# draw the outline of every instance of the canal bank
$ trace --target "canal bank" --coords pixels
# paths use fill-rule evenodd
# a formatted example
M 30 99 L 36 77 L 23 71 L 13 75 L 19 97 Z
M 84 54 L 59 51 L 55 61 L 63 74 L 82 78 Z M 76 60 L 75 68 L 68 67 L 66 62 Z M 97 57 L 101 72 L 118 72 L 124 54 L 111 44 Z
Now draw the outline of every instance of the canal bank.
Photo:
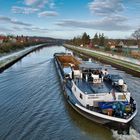
M 20 60 L 27 55 L 34 51 L 38 49 L 40 49 L 46 46 L 56 45 L 53 43 L 44 43 L 42 44 L 41 44 L 29 47 L 23 50 L 21 50 L 15 53 L 5 56 L 0 58 L 0 73 L 1 73 L 8 68 L 14 64 L 18 61 Z
M 0 74 L 0 118 L 1 122 L 0 129 L 0 139 L 5 140 L 31 140 L 61 140 L 101 140 L 139 140 L 140 136 L 139 134 L 140 130 L 140 111 L 136 116 L 133 121 L 133 126 L 130 130 L 130 135 L 119 135 L 116 131 L 108 129 L 107 128 L 92 122 L 83 117 L 75 111 L 69 106 L 65 100 L 56 68 L 54 62 L 53 57 L 53 53 L 66 52 L 65 48 L 61 46 L 52 46 L 50 47 L 44 47 L 38 51 L 33 52 L 22 59 L 22 61 L 18 62 L 4 72 Z M 134 77 L 124 72 L 107 65 L 102 66 L 106 68 L 112 73 L 119 73 L 127 82 L 129 89 L 135 98 L 137 102 L 138 111 L 140 109 L 140 93 L 139 95 L 140 87 L 140 78 Z M 71 53 L 71 51 L 66 51 Z
M 105 63 L 110 64 L 115 67 L 127 72 L 133 74 L 135 76 L 140 77 L 140 65 L 136 64 L 132 62 L 125 61 L 118 58 L 119 59 L 114 58 L 110 56 L 105 55 L 97 52 L 91 51 L 93 50 L 83 48 L 76 46 L 76 47 L 71 45 L 65 44 L 64 43 L 64 47 L 65 47 L 72 50 L 85 55 L 89 57 L 91 57 L 97 60 Z

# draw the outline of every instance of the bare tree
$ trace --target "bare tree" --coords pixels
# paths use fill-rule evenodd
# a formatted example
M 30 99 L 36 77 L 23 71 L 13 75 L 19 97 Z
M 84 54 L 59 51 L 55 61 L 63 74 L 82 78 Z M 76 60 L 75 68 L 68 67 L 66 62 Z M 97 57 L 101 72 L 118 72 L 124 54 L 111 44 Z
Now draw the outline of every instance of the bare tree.
M 132 35 L 132 38 L 133 36 L 136 40 L 139 47 L 140 47 L 140 28 L 135 31 L 134 32 Z

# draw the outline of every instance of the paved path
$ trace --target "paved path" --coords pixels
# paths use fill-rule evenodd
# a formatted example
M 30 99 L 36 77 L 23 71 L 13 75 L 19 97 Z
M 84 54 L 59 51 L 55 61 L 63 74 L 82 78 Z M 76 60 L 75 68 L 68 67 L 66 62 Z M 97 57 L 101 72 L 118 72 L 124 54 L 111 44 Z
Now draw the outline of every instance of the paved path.
M 1 56 L 0 59 L 0 61 L 3 61 L 7 59 L 11 59 L 9 58 L 14 57 L 20 55 L 21 55 L 21 54 L 31 50 L 34 48 L 36 48 L 40 46 L 41 45 L 34 45 L 36 46 L 32 46 L 19 51 L 9 54 L 5 55 L 6 56 Z
M 112 58 L 119 59 L 117 60 L 122 60 L 128 62 L 138 65 L 140 65 L 140 60 L 128 57 L 121 56 L 117 55 L 113 55 L 109 53 L 102 52 L 98 51 L 85 48 L 78 47 L 79 49 L 89 51 L 103 55 L 108 56 Z

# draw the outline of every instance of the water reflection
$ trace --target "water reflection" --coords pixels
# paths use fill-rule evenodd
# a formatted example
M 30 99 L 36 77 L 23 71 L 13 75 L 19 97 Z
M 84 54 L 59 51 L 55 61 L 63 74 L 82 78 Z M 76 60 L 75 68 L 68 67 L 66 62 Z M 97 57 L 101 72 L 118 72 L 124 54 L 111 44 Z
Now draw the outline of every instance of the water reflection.
M 114 140 L 113 135 L 111 130 L 93 122 L 88 120 L 80 115 L 71 108 L 66 101 L 63 95 L 58 75 L 53 59 L 53 54 L 56 52 L 69 52 L 65 48 L 56 46 L 51 47 L 47 47 L 40 50 L 32 53 L 24 58 L 1 74 L 0 75 L 0 139 L 11 140 L 22 140 L 28 140 L 32 139 L 37 140 L 39 139 L 44 140 L 66 140 L 64 139 L 73 140 Z M 140 96 L 140 79 L 132 76 L 114 68 L 109 65 L 101 64 L 111 72 L 115 73 L 119 73 L 127 82 L 130 90 L 135 98 L 138 104 L 138 110 L 140 110 L 140 102 L 139 104 Z M 140 111 L 139 111 L 133 122 L 134 128 L 139 132 L 140 120 Z

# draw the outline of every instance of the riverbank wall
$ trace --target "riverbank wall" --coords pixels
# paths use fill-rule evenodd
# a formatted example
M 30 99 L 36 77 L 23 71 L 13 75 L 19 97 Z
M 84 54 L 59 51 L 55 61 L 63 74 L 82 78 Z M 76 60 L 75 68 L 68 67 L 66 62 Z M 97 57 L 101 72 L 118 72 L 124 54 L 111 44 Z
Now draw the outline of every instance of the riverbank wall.
M 27 49 L 19 51 L 19 52 L 14 55 L 8 56 L 10 57 L 5 58 L 2 60 L 0 60 L 0 73 L 1 73 L 8 68 L 14 64 L 18 61 L 22 59 L 22 58 L 26 56 L 32 52 L 47 46 L 56 45 L 56 43 L 43 43 L 45 44 L 41 44 L 29 47 Z
M 93 52 L 93 51 L 89 49 L 85 49 L 80 47 L 66 44 L 63 45 L 63 46 L 68 49 L 75 51 L 81 54 L 83 54 L 91 58 L 93 58 L 99 61 L 104 63 L 109 64 L 121 70 L 126 71 L 126 72 L 131 74 L 137 77 L 140 77 L 140 65 L 135 64 L 130 62 L 124 61 L 120 59 L 116 59 L 105 55 L 100 54 L 97 52 Z

